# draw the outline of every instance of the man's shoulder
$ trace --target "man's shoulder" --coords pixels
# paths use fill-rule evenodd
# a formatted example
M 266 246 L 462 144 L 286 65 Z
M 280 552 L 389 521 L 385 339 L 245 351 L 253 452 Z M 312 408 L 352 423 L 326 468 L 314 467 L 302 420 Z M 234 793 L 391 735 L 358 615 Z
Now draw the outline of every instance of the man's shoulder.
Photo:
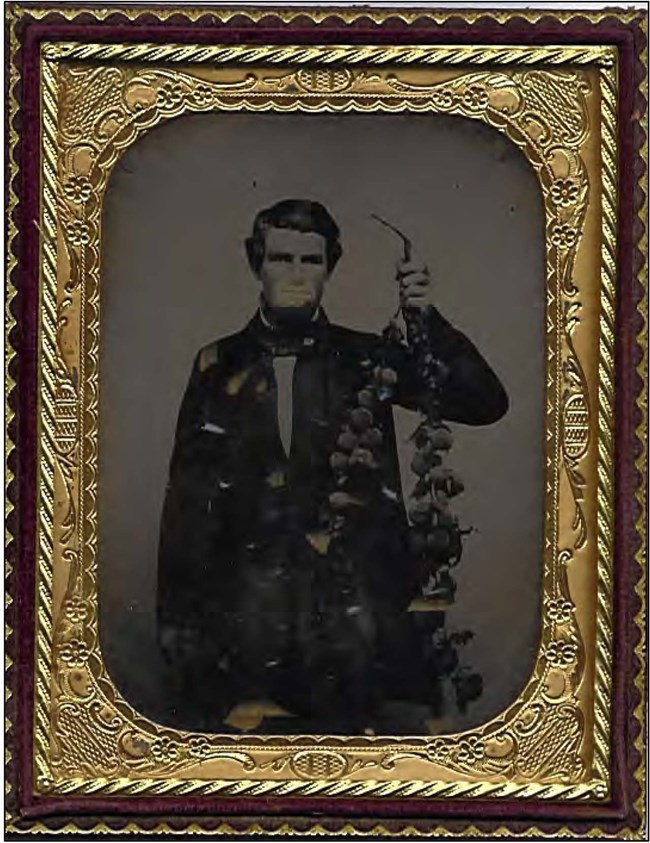
M 197 368 L 201 374 L 216 366 L 230 360 L 249 345 L 249 341 L 246 330 L 244 329 L 232 334 L 222 337 L 216 339 L 199 349 L 197 356 Z
M 376 348 L 382 339 L 376 334 L 358 330 L 336 324 L 331 324 L 330 329 L 330 335 L 332 343 L 337 349 L 347 351 L 354 354 L 366 354 Z

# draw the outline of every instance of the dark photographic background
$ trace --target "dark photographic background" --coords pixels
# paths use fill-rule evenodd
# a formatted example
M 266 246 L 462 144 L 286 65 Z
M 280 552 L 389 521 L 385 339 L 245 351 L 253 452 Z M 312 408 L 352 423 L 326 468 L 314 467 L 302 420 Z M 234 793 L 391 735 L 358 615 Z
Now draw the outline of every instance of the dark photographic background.
M 101 288 L 99 564 L 100 633 L 102 650 L 109 673 L 127 700 L 144 714 L 163 720 L 165 709 L 155 639 L 157 547 L 160 514 L 179 403 L 198 347 L 241 328 L 256 309 L 259 290 L 245 259 L 244 242 L 257 211 L 283 198 L 313 198 L 325 204 L 341 227 L 343 254 L 323 301 L 330 320 L 358 329 L 380 331 L 396 308 L 395 262 L 400 253 L 400 240 L 368 217 L 373 211 L 393 222 L 411 237 L 416 254 L 429 265 L 440 311 L 471 338 L 502 380 L 510 399 L 510 411 L 501 421 L 484 429 L 454 425 L 456 439 L 448 461 L 462 476 L 467 489 L 453 504 L 466 525 L 474 527 L 455 575 L 458 585 L 456 604 L 447 614 L 450 629 L 472 629 L 476 636 L 464 650 L 462 659 L 483 673 L 484 693 L 463 715 L 452 716 L 449 729 L 456 730 L 486 721 L 512 702 L 530 675 L 538 645 L 542 563 L 544 355 L 544 221 L 541 194 L 534 171 L 516 147 L 497 131 L 469 119 L 426 115 L 279 115 L 216 114 L 181 117 L 153 130 L 124 154 L 113 172 L 104 204 Z M 409 488 L 410 435 L 417 416 L 396 410 L 404 487 Z

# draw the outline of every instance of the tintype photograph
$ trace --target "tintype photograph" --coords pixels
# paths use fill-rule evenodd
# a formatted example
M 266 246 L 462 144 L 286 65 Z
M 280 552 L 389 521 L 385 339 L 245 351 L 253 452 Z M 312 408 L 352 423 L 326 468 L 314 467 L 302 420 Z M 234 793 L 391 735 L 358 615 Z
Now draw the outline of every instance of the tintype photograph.
M 646 88 L 647 14 L 632 10 L 583 11 L 269 8 L 265 6 L 9 5 L 7 326 L 6 815 L 10 838 L 28 834 L 414 836 L 641 836 L 646 819 L 644 750 L 647 665 L 645 625 L 647 379 Z
M 465 118 L 436 115 L 221 115 L 186 115 L 153 130 L 122 155 L 111 176 L 105 198 L 102 238 L 99 538 L 99 632 L 106 669 L 128 702 L 141 712 L 173 727 L 222 733 L 404 735 L 441 734 L 485 722 L 512 703 L 530 675 L 538 649 L 542 570 L 544 371 L 544 213 L 540 189 L 526 156 L 494 129 Z

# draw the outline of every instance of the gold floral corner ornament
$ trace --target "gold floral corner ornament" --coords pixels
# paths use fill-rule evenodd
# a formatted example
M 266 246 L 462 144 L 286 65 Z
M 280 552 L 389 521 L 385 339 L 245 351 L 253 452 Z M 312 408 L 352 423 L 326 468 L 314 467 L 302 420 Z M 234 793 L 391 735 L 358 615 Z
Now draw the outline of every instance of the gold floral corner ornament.
M 615 161 L 616 51 L 606 47 L 210 47 L 101 44 L 45 44 L 42 51 L 43 105 L 41 407 L 37 694 L 34 747 L 38 789 L 59 794 L 333 794 L 601 799 L 608 795 L 612 577 L 611 390 L 597 384 L 611 385 L 616 187 Z M 298 739 L 282 744 L 254 737 L 195 734 L 162 727 L 137 713 L 119 693 L 106 672 L 98 642 L 97 575 L 97 467 L 102 198 L 119 155 L 152 127 L 184 113 L 242 111 L 418 112 L 456 115 L 488 124 L 506 135 L 526 156 L 537 176 L 546 214 L 546 449 L 542 640 L 533 674 L 517 700 L 504 713 L 465 733 L 424 738 Z M 588 280 L 593 242 L 586 244 L 587 219 L 598 232 L 597 285 Z M 602 161 L 594 153 L 594 123 L 598 124 Z M 590 597 L 588 584 L 597 571 L 597 601 Z M 588 350 L 595 336 L 597 367 Z

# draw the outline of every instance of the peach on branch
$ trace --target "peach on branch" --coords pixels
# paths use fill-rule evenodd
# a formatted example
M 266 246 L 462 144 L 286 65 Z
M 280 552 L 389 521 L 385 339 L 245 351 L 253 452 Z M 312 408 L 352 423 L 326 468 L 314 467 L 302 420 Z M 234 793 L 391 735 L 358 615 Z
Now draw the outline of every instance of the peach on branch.
M 360 447 L 356 447 L 350 455 L 350 465 L 360 465 L 368 467 L 375 467 L 375 464 L 372 452 L 367 449 Z
M 426 541 L 427 548 L 437 553 L 442 553 L 450 549 L 451 541 L 449 530 L 441 527 L 436 527 L 427 534 Z
M 393 368 L 385 367 L 381 369 L 379 377 L 380 382 L 385 386 L 393 386 L 397 385 L 398 377 L 397 373 Z
M 375 401 L 375 397 L 373 393 L 370 389 L 364 388 L 358 392 L 357 397 L 358 402 L 361 407 L 370 408 L 374 405 Z
M 446 427 L 441 425 L 433 429 L 433 431 L 429 438 L 429 441 L 432 447 L 437 450 L 449 450 L 453 443 L 453 437 L 451 431 Z
M 350 430 L 346 428 L 339 436 L 337 440 L 338 447 L 343 451 L 350 452 L 354 450 L 358 443 L 358 437 Z
M 409 508 L 409 516 L 414 524 L 425 524 L 429 523 L 431 519 L 432 509 L 431 501 L 424 499 L 419 499 L 414 501 Z
M 365 447 L 372 448 L 377 448 L 381 446 L 383 439 L 382 431 L 376 427 L 371 427 L 362 434 L 360 438 L 360 444 Z
M 336 451 L 330 456 L 330 464 L 333 470 L 337 471 L 343 471 L 347 468 L 349 460 L 348 455 L 342 452 Z
M 351 411 L 350 415 L 350 419 L 353 429 L 359 432 L 362 432 L 371 426 L 373 422 L 373 415 L 371 411 L 364 407 L 358 407 Z

